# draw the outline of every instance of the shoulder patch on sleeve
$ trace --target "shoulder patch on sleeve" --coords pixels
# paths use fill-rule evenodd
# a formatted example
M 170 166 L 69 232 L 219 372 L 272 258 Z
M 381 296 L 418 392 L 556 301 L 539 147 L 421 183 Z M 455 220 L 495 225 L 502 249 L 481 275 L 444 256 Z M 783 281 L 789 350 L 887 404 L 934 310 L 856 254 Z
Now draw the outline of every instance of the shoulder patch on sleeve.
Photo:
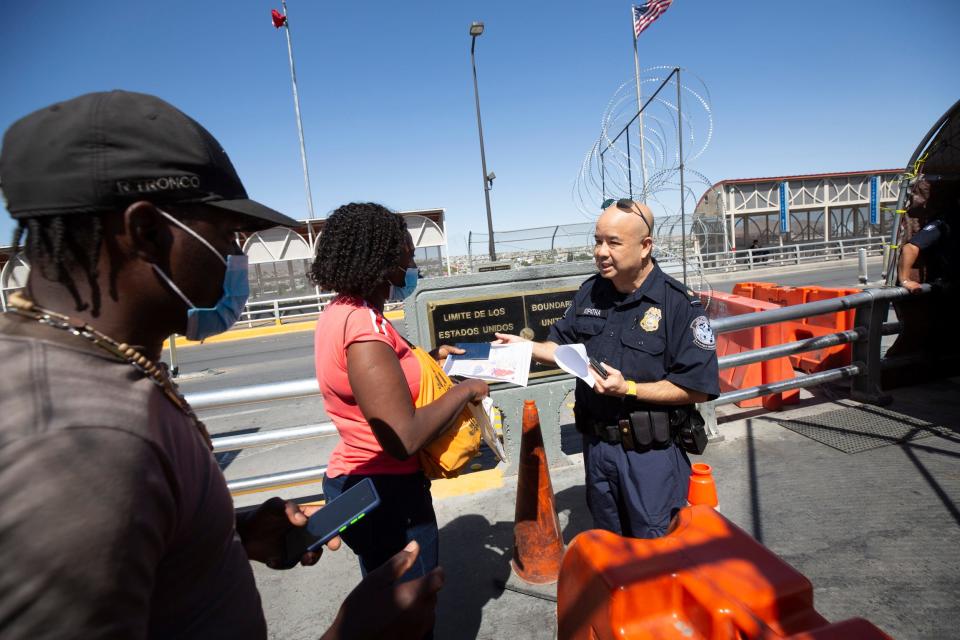
M 692 331 L 694 343 L 697 347 L 707 350 L 716 350 L 716 339 L 709 322 L 706 316 L 701 315 L 695 318 L 690 326 Z

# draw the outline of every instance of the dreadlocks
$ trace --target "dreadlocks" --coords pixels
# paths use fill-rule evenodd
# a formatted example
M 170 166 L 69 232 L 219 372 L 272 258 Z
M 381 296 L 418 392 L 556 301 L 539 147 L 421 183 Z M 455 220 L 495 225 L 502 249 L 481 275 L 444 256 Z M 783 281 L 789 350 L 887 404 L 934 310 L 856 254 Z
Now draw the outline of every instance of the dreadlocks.
M 19 219 L 12 238 L 12 253 L 16 256 L 26 233 L 26 239 L 23 247 L 25 255 L 32 268 L 37 269 L 45 279 L 63 284 L 70 292 L 74 299 L 77 311 L 85 310 L 90 305 L 82 299 L 71 274 L 78 268 L 85 272 L 91 291 L 93 315 L 98 314 L 100 305 L 99 271 L 98 267 L 100 250 L 102 242 L 102 225 L 100 214 L 71 213 L 62 215 L 25 218 Z

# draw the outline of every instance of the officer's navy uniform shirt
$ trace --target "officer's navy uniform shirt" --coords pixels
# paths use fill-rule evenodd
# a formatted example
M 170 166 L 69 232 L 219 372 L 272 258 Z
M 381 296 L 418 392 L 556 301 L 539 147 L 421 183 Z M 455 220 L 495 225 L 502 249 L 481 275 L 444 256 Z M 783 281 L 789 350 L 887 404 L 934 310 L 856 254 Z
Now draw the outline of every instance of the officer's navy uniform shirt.
M 909 243 L 915 245 L 921 250 L 923 259 L 929 270 L 928 279 L 932 280 L 938 278 L 956 276 L 950 270 L 956 271 L 956 255 L 958 239 L 951 231 L 951 227 L 945 220 L 937 218 L 932 220 L 910 238 Z
M 667 380 L 688 390 L 702 392 L 712 399 L 719 394 L 718 369 L 715 340 L 699 297 L 678 281 L 664 273 L 655 260 L 653 268 L 638 290 L 630 294 L 619 293 L 610 281 L 596 275 L 587 280 L 579 289 L 565 315 L 551 327 L 548 339 L 558 344 L 583 343 L 589 355 L 620 370 L 625 378 L 640 383 Z M 641 408 L 654 408 L 635 399 L 600 395 L 578 379 L 575 394 L 577 414 L 605 424 L 616 424 L 618 420 Z

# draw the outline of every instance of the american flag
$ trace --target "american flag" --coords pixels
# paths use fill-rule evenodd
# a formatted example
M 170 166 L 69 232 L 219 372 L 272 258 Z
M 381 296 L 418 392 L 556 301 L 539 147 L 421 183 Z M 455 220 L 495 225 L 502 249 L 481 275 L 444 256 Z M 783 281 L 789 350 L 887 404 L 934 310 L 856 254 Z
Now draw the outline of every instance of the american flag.
M 662 14 L 668 9 L 673 0 L 650 0 L 638 6 L 634 4 L 633 8 L 633 18 L 635 37 L 636 38 Z

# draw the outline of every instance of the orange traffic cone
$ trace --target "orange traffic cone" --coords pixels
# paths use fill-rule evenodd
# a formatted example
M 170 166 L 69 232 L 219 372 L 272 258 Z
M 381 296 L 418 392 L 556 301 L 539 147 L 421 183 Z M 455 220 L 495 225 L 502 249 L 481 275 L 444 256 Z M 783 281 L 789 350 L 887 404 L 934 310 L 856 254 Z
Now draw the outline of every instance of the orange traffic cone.
M 712 469 L 710 465 L 700 462 L 692 464 L 692 473 L 690 477 L 688 493 L 688 501 L 690 505 L 706 505 L 712 507 L 718 506 L 718 498 L 716 488 L 712 474 Z
M 513 558 L 511 563 L 513 570 L 520 579 L 532 584 L 549 584 L 557 581 L 564 550 L 555 503 L 555 499 L 546 459 L 538 412 L 534 401 L 527 399 L 524 403 L 521 446 L 518 464 L 518 479 L 514 534 L 515 538 Z

